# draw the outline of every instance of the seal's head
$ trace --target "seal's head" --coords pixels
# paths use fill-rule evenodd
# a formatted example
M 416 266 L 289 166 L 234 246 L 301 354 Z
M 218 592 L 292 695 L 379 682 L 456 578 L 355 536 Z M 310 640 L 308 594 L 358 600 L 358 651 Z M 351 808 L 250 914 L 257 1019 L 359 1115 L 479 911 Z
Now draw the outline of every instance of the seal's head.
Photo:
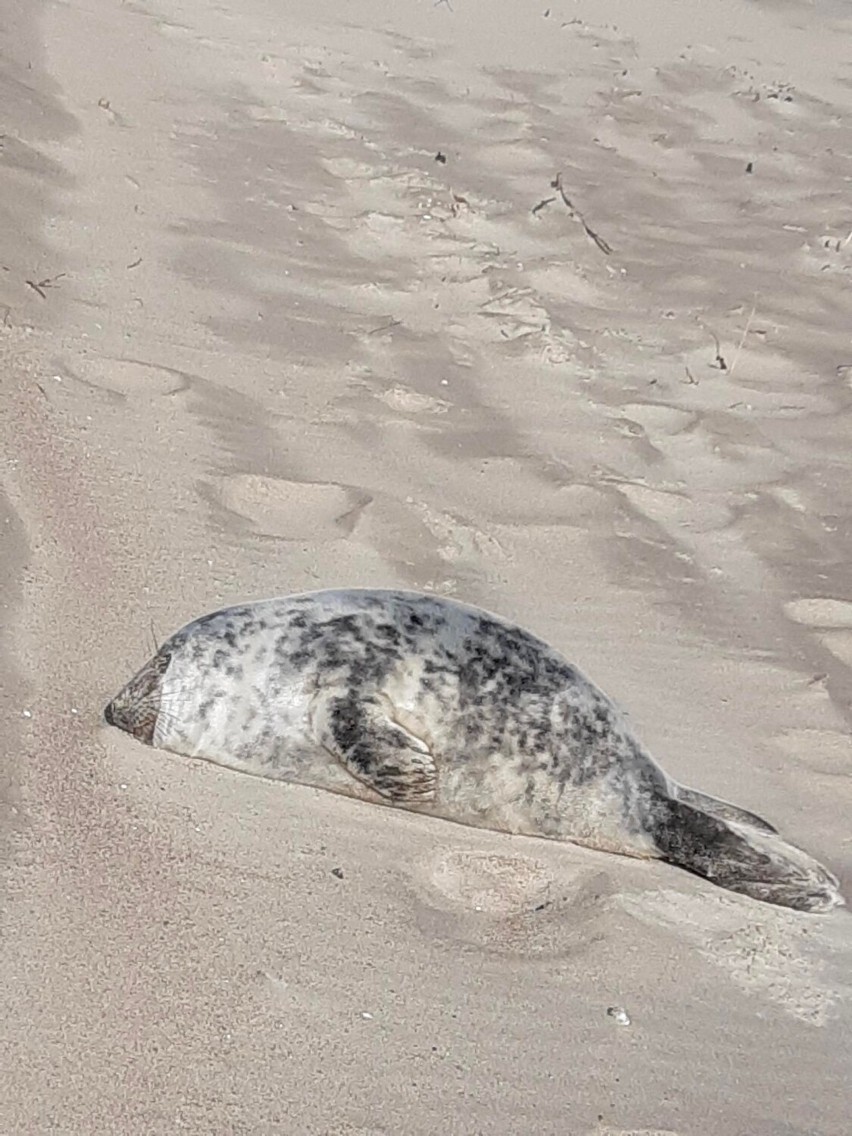
M 162 680 L 170 661 L 170 654 L 161 649 L 130 681 L 106 707 L 104 711 L 105 721 L 149 745 L 153 744 L 155 730 L 160 709 Z

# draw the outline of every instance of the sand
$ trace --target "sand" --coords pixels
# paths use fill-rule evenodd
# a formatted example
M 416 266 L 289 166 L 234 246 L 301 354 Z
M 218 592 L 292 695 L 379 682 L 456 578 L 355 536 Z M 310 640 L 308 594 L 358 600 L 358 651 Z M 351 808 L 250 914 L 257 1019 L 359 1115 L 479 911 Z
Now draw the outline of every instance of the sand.
M 756 810 L 836 871 L 852 900 L 852 587 L 852 345 L 849 292 L 852 269 L 852 15 L 846 3 L 612 0 L 348 0 L 137 0 L 6 0 L 0 15 L 0 523 L 3 531 L 0 822 L 4 869 L 0 935 L 0 1133 L 159 1134 L 838 1136 L 847 1133 L 852 1036 L 852 916 L 805 917 L 729 894 L 673 868 L 484 832 L 243 777 L 148 750 L 101 724 L 101 707 L 167 633 L 203 611 L 237 600 L 330 585 L 395 585 L 433 590 L 495 609 L 551 640 L 626 708 L 657 759 L 677 778 Z

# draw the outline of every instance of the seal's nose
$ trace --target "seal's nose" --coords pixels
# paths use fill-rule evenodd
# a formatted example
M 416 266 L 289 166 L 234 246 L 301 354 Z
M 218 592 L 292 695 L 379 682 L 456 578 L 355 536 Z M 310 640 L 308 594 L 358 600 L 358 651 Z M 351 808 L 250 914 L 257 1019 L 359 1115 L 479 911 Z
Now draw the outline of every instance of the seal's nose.
M 116 724 L 114 716 L 113 705 L 111 701 L 105 708 L 104 713 L 104 718 L 107 724 L 114 727 Z

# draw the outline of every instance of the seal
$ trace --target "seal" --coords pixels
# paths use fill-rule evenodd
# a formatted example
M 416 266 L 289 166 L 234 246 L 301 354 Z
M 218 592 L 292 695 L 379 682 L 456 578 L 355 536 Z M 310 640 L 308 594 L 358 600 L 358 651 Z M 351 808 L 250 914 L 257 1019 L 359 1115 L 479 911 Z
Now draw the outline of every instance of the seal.
M 836 878 L 753 813 L 676 783 L 654 762 L 614 703 L 556 650 L 530 633 L 482 609 L 426 594 L 391 590 L 345 589 L 307 593 L 235 606 L 207 614 L 177 631 L 104 709 L 105 721 L 151 746 L 267 778 L 296 782 L 473 826 L 564 841 L 631 856 L 663 859 L 737 893 L 802 911 L 823 912 L 843 903 Z

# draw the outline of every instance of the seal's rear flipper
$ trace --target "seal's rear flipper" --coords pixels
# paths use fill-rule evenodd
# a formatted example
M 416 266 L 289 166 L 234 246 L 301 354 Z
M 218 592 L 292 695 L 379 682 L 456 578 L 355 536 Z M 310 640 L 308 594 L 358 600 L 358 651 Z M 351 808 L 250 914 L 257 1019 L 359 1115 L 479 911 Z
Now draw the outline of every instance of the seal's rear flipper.
M 772 835 L 755 832 L 744 833 L 736 830 L 723 821 L 681 800 L 656 801 L 653 835 L 663 859 L 706 878 L 719 886 L 769 903 L 809 912 L 825 912 L 843 903 L 837 879 L 804 853 Z
M 382 796 L 397 804 L 414 804 L 433 800 L 436 792 L 437 772 L 433 756 L 423 742 L 391 720 L 383 705 L 355 691 L 343 696 L 321 694 L 315 699 L 311 716 L 318 741 L 356 778 Z
M 677 784 L 675 791 L 676 795 L 679 800 L 700 810 L 721 821 L 748 826 L 763 832 L 775 834 L 777 830 L 761 817 L 728 802 Z

